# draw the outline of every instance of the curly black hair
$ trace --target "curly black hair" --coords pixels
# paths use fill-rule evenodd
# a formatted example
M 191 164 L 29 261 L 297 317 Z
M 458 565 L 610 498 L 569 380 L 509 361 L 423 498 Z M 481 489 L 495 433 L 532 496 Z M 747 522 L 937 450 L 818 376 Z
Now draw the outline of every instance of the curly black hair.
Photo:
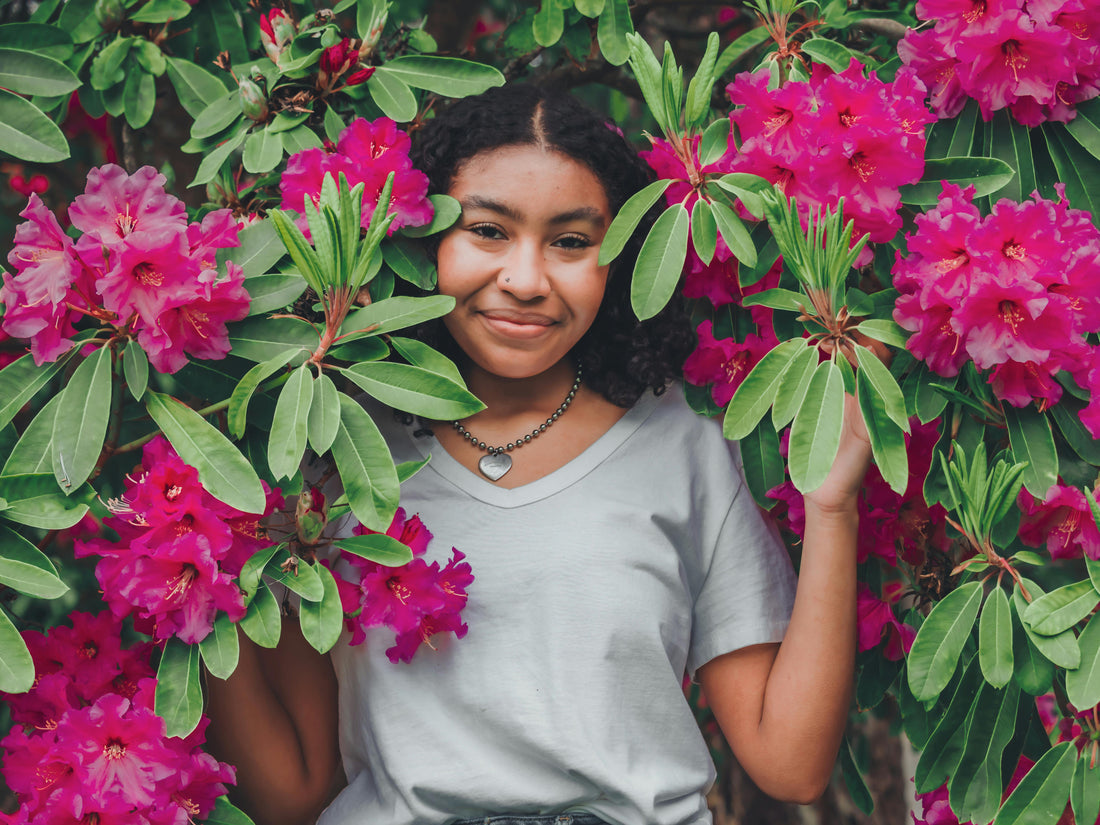
M 618 212 L 627 199 L 650 181 L 650 171 L 614 125 L 565 92 L 527 84 L 511 84 L 455 101 L 415 132 L 411 157 L 415 166 L 427 174 L 432 193 L 447 193 L 462 164 L 481 152 L 510 145 L 534 145 L 562 153 L 589 168 L 604 187 L 613 214 Z M 604 299 L 592 325 L 574 348 L 572 355 L 583 370 L 585 383 L 618 407 L 631 407 L 647 388 L 659 393 L 682 375 L 682 365 L 694 345 L 694 334 L 679 298 L 655 317 L 639 323 L 630 306 L 630 277 L 643 237 L 652 220 L 652 214 L 639 228 L 611 267 Z M 453 357 L 461 354 L 440 322 L 422 330 L 422 336 Z

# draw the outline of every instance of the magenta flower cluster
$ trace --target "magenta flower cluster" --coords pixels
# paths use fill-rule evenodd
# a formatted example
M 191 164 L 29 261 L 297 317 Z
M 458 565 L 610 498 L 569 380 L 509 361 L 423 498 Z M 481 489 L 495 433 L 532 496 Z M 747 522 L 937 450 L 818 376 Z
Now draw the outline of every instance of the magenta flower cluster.
M 395 174 L 389 211 L 396 215 L 389 229 L 390 235 L 399 228 L 425 225 L 431 221 L 435 210 L 427 196 L 428 178 L 423 172 L 414 168 L 409 157 L 411 142 L 407 134 L 398 128 L 392 119 L 381 117 L 373 121 L 357 117 L 342 131 L 335 146 L 329 144 L 325 149 L 311 148 L 290 156 L 280 182 L 283 208 L 299 213 L 298 226 L 308 236 L 308 227 L 304 213 L 304 204 L 308 197 L 316 206 L 326 174 L 337 180 L 342 172 L 351 187 L 364 183 L 361 220 L 366 229 L 389 173 Z
M 208 635 L 218 612 L 225 611 L 234 622 L 242 618 L 246 609 L 235 578 L 252 553 L 270 544 L 259 521 L 265 516 L 243 513 L 213 497 L 201 487 L 197 471 L 182 460 L 164 437 L 158 437 L 144 448 L 141 471 L 126 480 L 126 494 L 107 503 L 114 515 L 103 521 L 119 535 L 117 542 L 99 538 L 76 543 L 76 557 L 99 555 L 95 573 L 111 611 L 118 619 L 134 613 L 136 626 L 159 640 L 175 636 L 187 643 L 199 642 Z M 267 489 L 266 516 L 283 503 L 280 491 Z
M 365 641 L 367 628 L 387 626 L 396 632 L 395 644 L 385 651 L 391 662 L 409 662 L 422 643 L 432 647 L 431 639 L 436 633 L 453 632 L 456 638 L 465 637 L 468 627 L 460 618 L 467 601 L 467 589 L 474 578 L 462 552 L 452 547 L 452 557 L 442 569 L 436 560 L 429 564 L 422 558 L 432 537 L 417 514 L 408 519 L 400 507 L 385 534 L 409 547 L 415 557 L 400 568 L 384 566 L 344 551 L 341 555 L 343 569 L 335 574 L 348 627 L 352 635 L 349 644 L 358 645 Z M 359 525 L 354 531 L 358 536 L 375 532 Z
M 21 804 L 17 812 L 0 820 L 15 825 L 189 825 L 206 817 L 235 777 L 234 769 L 202 751 L 206 719 L 186 739 L 166 737 L 164 721 L 152 711 L 156 682 L 149 659 L 151 644 L 122 648 L 120 622 L 106 612 L 97 615 L 72 613 L 72 627 L 57 626 L 44 635 L 30 630 L 23 635 L 36 665 L 37 679 L 33 688 L 25 694 L 4 694 L 15 726 L 0 744 L 4 748 L 3 776 Z
M 946 184 L 937 207 L 916 218 L 916 231 L 908 237 L 908 255 L 897 254 L 893 280 L 900 293 L 893 316 L 902 327 L 913 332 L 907 348 L 940 376 L 954 376 L 968 359 L 986 371 L 995 396 L 1019 408 L 1036 401 L 1042 409 L 1059 401 L 1063 388 L 1054 377 L 1062 370 L 1070 373 L 1097 398 L 1081 415 L 1094 436 L 1100 435 L 1100 370 L 1094 369 L 1098 350 L 1086 342 L 1085 335 L 1100 330 L 1100 235 L 1087 212 L 1069 208 L 1063 196 L 1056 202 L 1036 196 L 1026 202 L 999 201 L 984 219 L 973 201 L 973 190 Z
M 15 245 L 7 257 L 16 274 L 4 273 L 0 299 L 6 306 L 0 328 L 12 337 L 28 339 L 36 364 L 55 360 L 70 349 L 77 326 L 86 316 L 117 329 L 117 336 L 135 337 L 158 372 L 173 373 L 186 364 L 188 355 L 210 360 L 223 358 L 230 349 L 225 323 L 246 317 L 250 303 L 241 268 L 229 262 L 225 276 L 220 276 L 215 258 L 218 249 L 238 246 L 238 226 L 229 210 L 212 211 L 199 223 L 188 223 L 184 203 L 164 191 L 165 177 L 148 166 L 130 175 L 117 165 L 109 164 L 89 172 L 85 190 L 68 208 L 68 218 L 82 234 L 75 242 L 35 194 L 21 214 L 26 220 L 16 228 Z
M 916 71 L 929 90 L 931 105 L 941 119 L 959 115 L 968 99 L 977 99 L 984 119 L 989 120 L 996 111 L 1008 108 L 1020 123 L 1034 127 L 1047 120 L 1067 122 L 1075 116 L 1075 105 L 1100 94 L 1100 6 L 1093 0 L 918 0 L 915 13 L 923 20 L 935 20 L 935 27 L 909 31 L 897 48 L 903 62 Z

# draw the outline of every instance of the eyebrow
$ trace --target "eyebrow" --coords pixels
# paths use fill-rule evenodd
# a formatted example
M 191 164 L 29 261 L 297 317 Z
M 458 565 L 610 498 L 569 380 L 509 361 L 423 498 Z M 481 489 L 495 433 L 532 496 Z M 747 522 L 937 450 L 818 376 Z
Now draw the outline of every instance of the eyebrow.
M 471 195 L 459 201 L 462 209 L 482 209 L 493 212 L 513 220 L 519 221 L 523 219 L 523 214 L 518 210 L 507 204 L 480 195 Z M 590 222 L 601 227 L 605 225 L 605 217 L 599 209 L 591 206 L 583 206 L 552 216 L 549 221 L 553 225 L 567 224 L 579 220 Z

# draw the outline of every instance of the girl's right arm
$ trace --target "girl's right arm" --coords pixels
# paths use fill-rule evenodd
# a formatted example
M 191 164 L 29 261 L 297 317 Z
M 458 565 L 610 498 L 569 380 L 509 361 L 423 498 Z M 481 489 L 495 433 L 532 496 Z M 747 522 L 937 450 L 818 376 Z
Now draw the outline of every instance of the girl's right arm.
M 217 757 L 237 767 L 236 799 L 258 825 L 305 825 L 312 822 L 343 782 L 337 739 L 337 684 L 329 656 L 317 653 L 302 636 L 297 619 L 284 619 L 281 639 L 276 649 L 262 649 L 241 633 L 239 666 L 226 681 L 207 674 L 207 709 L 212 721 L 207 733 L 210 749 Z

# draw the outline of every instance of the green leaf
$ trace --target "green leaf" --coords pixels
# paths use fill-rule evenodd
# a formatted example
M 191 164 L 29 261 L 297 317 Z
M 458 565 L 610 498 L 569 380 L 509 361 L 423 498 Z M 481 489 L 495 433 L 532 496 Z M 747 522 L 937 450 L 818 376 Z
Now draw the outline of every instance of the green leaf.
M 132 339 L 127 344 L 123 352 L 122 359 L 123 374 L 128 388 L 134 399 L 140 401 L 148 385 L 149 364 L 147 356 L 137 341 Z
M 759 26 L 749 30 L 735 39 L 721 52 L 716 62 L 714 71 L 715 77 L 720 77 L 735 63 L 746 54 L 770 39 L 770 35 L 766 27 Z
M 698 150 L 700 165 L 706 166 L 716 162 L 728 151 L 731 134 L 731 123 L 728 117 L 721 117 L 706 127 L 701 136 Z
M 991 156 L 1001 159 L 1016 171 L 1012 179 L 1002 191 L 1001 196 L 1017 201 L 1025 200 L 1036 188 L 1036 174 L 1029 128 L 1019 123 L 1005 108 L 994 114 L 993 120 L 985 125 L 990 141 Z
M 1087 151 L 1096 158 L 1100 160 L 1100 102 L 1096 98 L 1076 105 L 1076 116 L 1065 126 L 1068 133 Z
M 455 198 L 444 194 L 430 194 L 429 199 L 433 206 L 433 218 L 427 225 L 416 227 L 403 227 L 400 231 L 402 235 L 409 237 L 422 237 L 438 233 L 452 226 L 461 215 L 461 206 Z
M 596 18 L 601 14 L 605 5 L 605 0 L 575 0 L 575 7 L 578 12 L 583 15 L 590 18 Z
M 597 39 L 600 51 L 610 65 L 620 66 L 627 61 L 630 50 L 626 35 L 634 31 L 633 24 L 627 0 L 606 0 L 598 20 Z
M 672 297 L 679 279 L 686 258 L 690 218 L 688 211 L 682 204 L 675 204 L 666 209 L 656 221 L 642 245 L 634 270 L 631 286 L 631 305 L 639 320 L 649 319 L 662 310 Z
M 0 143 L 4 153 L 22 160 L 37 163 L 55 163 L 68 158 L 70 153 L 68 144 L 62 132 L 52 120 L 33 104 L 25 99 L 4 89 L 0 89 Z
M 281 613 L 277 600 L 266 583 L 261 583 L 248 607 L 246 614 L 239 622 L 240 629 L 259 646 L 270 649 L 277 646 L 281 633 Z
M 198 643 L 203 662 L 212 675 L 221 679 L 226 679 L 235 671 L 239 658 L 239 643 L 237 626 L 230 620 L 228 614 L 222 612 L 217 615 L 210 633 Z
M 292 372 L 290 377 L 282 388 L 277 401 L 268 444 L 268 464 L 275 480 L 290 478 L 298 471 L 306 447 L 309 415 L 314 392 L 312 371 L 308 363 L 304 363 Z
M 1018 603 L 1027 604 L 1018 598 L 1018 590 L 1010 601 L 1011 614 L 1015 617 L 1013 632 L 1014 679 L 1021 689 L 1035 697 L 1050 692 L 1054 673 L 1054 665 L 1039 652 L 1026 632 L 1022 621 L 1019 617 L 1020 612 Z
M 63 368 L 76 351 L 75 347 L 54 362 L 36 366 L 31 353 L 21 357 L 0 370 L 0 427 L 7 426 L 18 412 Z
M 397 77 L 409 86 L 429 91 L 447 97 L 459 98 L 479 94 L 490 88 L 503 85 L 505 80 L 504 76 L 492 66 L 456 58 L 422 55 L 403 55 L 386 62 L 385 69 L 388 73 Z
M 758 505 L 764 509 L 770 509 L 777 501 L 766 496 L 767 492 L 783 483 L 785 476 L 785 463 L 779 449 L 779 438 L 775 429 L 766 420 L 761 420 L 757 427 L 739 441 L 739 449 L 743 464 L 743 470 L 749 489 Z
M 982 610 L 979 625 L 979 660 L 985 680 L 995 688 L 1002 688 L 1011 680 L 1014 668 L 1012 622 L 1008 598 L 1006 593 L 1001 587 L 994 587 L 986 601 Z
M 33 685 L 35 680 L 35 666 L 25 642 L 5 612 L 0 608 L 0 691 L 16 694 L 27 692 Z
M 112 384 L 111 374 L 112 364 L 111 350 L 105 346 L 97 349 L 78 366 L 63 391 L 63 399 L 56 413 L 51 445 L 52 470 L 62 490 L 70 494 L 88 479 L 95 467 L 102 451 L 111 410 Z
M 904 431 L 894 420 L 894 416 L 884 401 L 880 388 L 874 385 L 870 370 L 865 369 L 860 358 L 860 368 L 856 375 L 857 387 L 857 398 L 872 448 L 874 461 L 884 479 L 893 491 L 900 495 L 904 493 L 909 481 L 909 470 Z M 873 354 L 868 353 L 873 362 L 882 366 Z M 883 365 L 883 369 L 892 384 L 893 379 Z M 857 355 L 865 348 L 856 345 Z M 894 382 L 894 386 L 900 400 L 900 390 Z M 904 402 L 902 401 L 902 413 L 904 416 Z
M 214 497 L 243 512 L 255 514 L 263 513 L 266 507 L 266 497 L 260 482 L 252 466 L 224 435 L 189 407 L 170 396 L 148 390 L 146 397 L 146 407 L 157 426 L 162 430 L 183 461 L 197 469 L 201 485 Z
M 186 59 L 166 56 L 168 78 L 175 91 L 181 106 L 192 118 L 196 118 L 212 104 L 219 99 L 227 96 L 226 86 L 205 69 Z
M 1065 126 L 1059 123 L 1045 123 L 1041 128 L 1058 177 L 1065 185 L 1067 198 L 1074 207 L 1087 210 L 1094 215 L 1100 214 L 1100 162 L 1069 136 Z
M 228 797 L 222 796 L 217 799 L 214 808 L 203 821 L 203 825 L 255 825 L 253 821 L 243 812 L 228 801 Z
M 66 95 L 80 87 L 82 81 L 60 60 L 42 54 L 6 46 L 0 46 L 0 85 L 13 92 L 24 95 L 38 95 L 46 97 Z
M 726 410 L 723 425 L 723 433 L 727 439 L 736 440 L 745 436 L 754 429 L 771 406 L 776 397 L 787 370 L 806 346 L 802 339 L 792 339 L 781 343 L 765 354 L 737 389 Z
M 342 374 L 366 392 L 390 407 L 424 417 L 439 420 L 461 419 L 484 409 L 484 404 L 469 392 L 464 385 L 424 368 L 391 362 L 364 362 L 341 370 Z
M 747 267 L 754 267 L 757 262 L 757 252 L 751 238 L 742 221 L 730 207 L 718 201 L 713 201 L 712 208 L 719 232 L 736 258 Z
M 718 53 L 719 37 L 718 32 L 709 32 L 706 48 L 697 70 L 689 84 L 684 105 L 684 121 L 687 129 L 691 134 L 703 122 L 710 108 L 711 95 L 715 79 L 714 69 Z
M 547 47 L 555 45 L 562 36 L 564 29 L 564 12 L 560 5 L 554 0 L 542 0 L 540 9 L 533 18 L 533 33 L 536 41 L 540 46 Z
M 845 786 L 857 808 L 865 815 L 869 816 L 874 809 L 874 801 L 853 756 L 850 743 L 846 739 L 840 749 L 838 757 Z
M 857 344 L 855 350 L 860 373 L 865 376 L 869 386 L 882 401 L 885 413 L 902 431 L 909 432 L 909 422 L 904 397 L 896 380 L 879 358 L 867 348 Z
M 946 686 L 957 664 L 960 655 L 977 617 L 982 598 L 981 582 L 969 582 L 951 592 L 935 606 L 919 629 L 908 656 L 907 662 L 909 686 L 918 701 L 928 701 L 936 698 Z
M 240 94 L 239 90 L 235 89 L 226 92 L 209 104 L 196 118 L 191 128 L 190 134 L 192 138 L 199 139 L 211 137 L 227 128 L 242 116 Z
M 68 497 L 58 491 L 52 475 L 36 475 L 34 476 L 0 477 L 0 498 L 7 500 L 9 507 L 3 511 L 3 518 L 13 522 L 45 530 L 59 530 L 73 527 L 89 510 L 88 504 L 74 496 Z M 16 498 L 13 494 L 13 487 L 21 486 L 22 480 L 37 480 L 43 482 L 43 488 L 50 492 L 28 493 L 26 497 Z M 81 495 L 88 492 L 90 488 L 82 488 Z
M 809 492 L 819 487 L 829 473 L 838 450 L 843 420 L 844 392 L 842 373 L 836 363 L 830 360 L 824 362 L 817 367 L 803 402 L 794 419 L 789 442 L 788 461 L 792 482 L 800 492 Z
M 239 585 L 249 599 L 254 595 L 261 581 L 262 574 L 271 558 L 279 551 L 283 549 L 283 545 L 273 545 L 256 551 L 244 564 L 238 578 Z
M 802 313 L 810 302 L 807 296 L 802 292 L 783 288 L 772 288 L 746 296 L 742 300 L 742 305 L 746 307 L 760 305 L 770 308 Z
M 1075 625 L 1090 614 L 1100 602 L 1100 593 L 1096 592 L 1089 580 L 1085 579 L 1056 589 L 1032 601 L 1024 612 L 1022 619 L 1037 633 L 1044 635 L 1056 635 Z
M 0 476 L 52 473 L 51 445 L 54 417 L 62 398 L 62 392 L 49 400 L 32 420 L 10 453 L 0 472 Z
M 1068 630 L 1052 636 L 1041 635 L 1032 630 L 1029 624 L 1021 618 L 1021 625 L 1028 639 L 1041 654 L 1052 663 L 1067 670 L 1079 667 L 1081 660 L 1080 650 L 1073 632 Z M 1013 595 L 1013 600 L 1019 616 L 1023 617 L 1028 605 L 1020 590 L 1021 582 L 1034 600 L 1042 596 L 1044 592 L 1038 584 L 1026 578 L 1021 578 Z
M 366 82 L 366 87 L 374 101 L 383 114 L 398 122 L 409 122 L 417 116 L 418 104 L 416 97 L 407 83 L 398 76 L 390 73 L 387 64 L 376 68 L 374 73 Z
M 200 678 L 200 654 L 198 644 L 187 644 L 174 637 L 167 640 L 164 647 L 157 673 L 157 682 L 154 703 L 154 712 L 166 721 L 166 735 L 172 737 L 184 737 L 191 733 L 201 720 L 203 702 Z
M 188 188 L 208 183 L 213 180 L 230 157 L 241 145 L 248 135 L 250 126 L 241 115 L 241 121 L 236 130 L 226 140 L 204 156 L 192 181 L 188 184 Z
M 344 485 L 352 511 L 363 525 L 370 529 L 381 532 L 387 529 L 396 510 L 399 494 L 399 484 L 389 450 L 376 425 L 363 408 L 348 396 L 340 394 L 341 422 L 331 451 Z
M 894 321 L 889 319 L 873 319 L 861 320 L 858 326 L 859 331 L 868 337 L 899 348 L 905 348 L 910 334 Z
M 717 227 L 710 204 L 700 197 L 696 202 L 691 211 L 691 238 L 694 250 L 703 263 L 709 265 L 715 252 L 717 236 Z
M 300 274 L 283 272 L 282 274 L 260 275 L 248 279 L 246 287 L 251 299 L 249 307 L 249 316 L 264 314 L 284 309 L 292 304 L 298 299 L 308 286 Z
M 1091 708 L 1100 703 L 1100 613 L 1096 613 L 1089 621 L 1077 641 L 1082 657 L 1080 667 L 1067 671 L 1066 678 L 1067 694 L 1071 703 L 1078 708 Z
M 283 149 L 282 142 L 278 135 L 270 133 L 268 129 L 259 129 L 249 134 L 246 140 L 242 160 L 245 170 L 251 173 L 265 173 L 275 168 L 283 158 Z
M 1011 181 L 1015 174 L 1014 170 L 1002 160 L 982 157 L 947 157 L 947 158 L 927 160 L 922 178 L 918 182 L 900 187 L 902 202 L 907 205 L 928 206 L 936 204 L 942 191 L 942 183 L 946 182 L 965 187 L 972 185 L 976 188 L 975 197 L 984 197 L 995 193 Z
M 398 236 L 390 239 L 381 246 L 385 263 L 393 269 L 396 274 L 406 281 L 423 290 L 433 289 L 436 284 L 436 268 L 421 245 L 408 239 Z
M 973 706 L 977 702 L 982 685 L 982 678 L 977 658 L 973 657 L 968 663 L 954 690 L 951 699 L 925 744 L 914 774 L 917 793 L 926 793 L 936 789 L 953 775 L 964 752 L 967 740 L 965 726 Z
M 340 334 L 349 337 L 355 333 L 379 335 L 414 326 L 445 315 L 454 308 L 454 298 L 446 295 L 435 295 L 421 298 L 403 296 L 398 296 L 375 302 L 364 308 L 350 313 L 341 327 Z
M 283 352 L 292 348 L 298 351 L 305 350 L 311 352 L 319 345 L 319 337 L 316 329 L 305 321 L 289 318 L 272 319 L 256 317 L 229 326 L 229 338 L 233 355 L 257 362 L 267 361 L 273 352 Z
M 324 454 L 331 446 L 336 436 L 339 425 L 340 415 L 339 397 L 335 385 L 329 377 L 323 373 L 314 380 L 314 391 L 308 417 L 308 431 L 309 443 L 318 455 Z
M 218 249 L 217 261 L 220 269 L 224 269 L 226 263 L 230 261 L 240 266 L 248 282 L 245 283 L 251 293 L 251 280 L 256 276 L 266 274 L 287 252 L 279 237 L 273 222 L 268 220 L 262 220 L 253 223 L 243 229 L 238 236 L 240 246 Z
M 419 340 L 393 336 L 388 340 L 398 354 L 412 365 L 426 369 L 464 386 L 465 382 L 458 368 L 451 359 Z
M 1077 761 L 1071 787 L 1071 802 L 1074 815 L 1074 821 L 1078 823 L 1094 823 L 1100 815 L 1100 763 L 1090 768 L 1091 756 L 1086 749 Z
M 814 37 L 802 43 L 802 51 L 810 55 L 816 63 L 823 63 L 837 72 L 842 72 L 847 68 L 853 57 L 862 60 L 864 55 L 853 51 L 838 42 L 823 38 Z
M 303 636 L 318 652 L 325 653 L 335 645 L 341 634 L 343 627 L 343 614 L 340 597 L 335 579 L 327 568 L 318 564 L 314 568 L 323 586 L 323 596 L 318 602 L 302 601 L 300 609 L 300 623 Z
M 413 557 L 412 550 L 405 544 L 383 533 L 370 534 L 341 538 L 334 540 L 334 545 L 339 548 L 355 555 L 388 567 L 400 567 L 411 561 Z
M 672 180 L 662 179 L 651 183 L 630 197 L 616 215 L 602 241 L 597 263 L 601 266 L 609 264 L 620 254 L 642 219 L 671 184 Z
M 975 142 L 975 136 L 979 107 L 976 100 L 970 100 L 957 117 L 940 121 L 934 124 L 929 133 L 926 151 L 926 159 L 941 159 L 949 157 L 963 157 L 970 156 Z
M 1039 499 L 1045 499 L 1048 489 L 1057 482 L 1059 462 L 1049 421 L 1045 414 L 1037 412 L 1032 406 L 1021 409 L 1005 404 L 1003 408 L 1013 459 L 1017 463 L 1027 462 L 1023 477 L 1025 488 Z
M 974 716 L 966 733 L 967 743 L 954 775 L 949 782 L 951 808 L 972 822 L 989 823 L 994 817 L 1000 804 L 1003 790 L 1001 765 L 1004 752 L 1013 738 L 1020 701 L 1020 691 L 1016 685 L 1012 684 L 1001 691 L 984 684 L 974 707 Z
M 403 484 L 429 463 L 430 456 L 418 461 L 407 461 L 396 465 L 396 471 L 399 482 Z
M 1046 752 L 1028 772 L 1005 801 L 995 819 L 993 825 L 1054 825 L 1060 817 L 1068 799 L 1077 753 L 1072 744 L 1067 742 L 1056 745 Z
M 390 353 L 390 348 L 382 338 L 374 337 L 362 337 L 329 349 L 328 356 L 332 359 L 356 363 L 366 361 L 378 361 L 387 358 Z
M 1084 408 L 1086 404 L 1064 392 L 1061 402 L 1049 408 L 1050 414 L 1066 442 L 1077 455 L 1090 464 L 1100 467 L 1100 440 L 1095 439 L 1082 423 L 1079 414 Z
M 61 13 L 56 25 L 62 30 L 68 32 L 74 43 L 79 44 L 92 40 L 102 34 L 103 30 L 94 12 L 95 0 L 71 0 L 63 3 Z
M 20 49 L 64 61 L 73 55 L 74 49 L 72 37 L 67 32 L 53 25 L 31 22 L 16 22 L 0 25 L 0 46 L 7 48 Z
M 793 420 L 798 410 L 802 405 L 818 365 L 818 349 L 812 346 L 805 346 L 797 351 L 788 368 L 784 373 L 777 389 L 772 410 L 772 424 L 776 431 L 780 430 Z M 781 478 L 778 483 L 783 483 Z
M 131 66 L 126 78 L 124 89 L 124 104 L 126 120 L 132 128 L 137 129 L 145 126 L 152 117 L 156 99 L 155 78 L 147 72 L 138 70 L 136 66 Z
M 265 572 L 271 579 L 273 583 L 281 584 L 297 594 L 304 600 L 314 602 L 320 601 L 324 595 L 324 586 L 316 571 L 315 566 L 295 557 L 284 547 L 280 549 L 267 565 Z
M 60 578 L 55 567 L 46 555 L 20 534 L 4 525 L 0 524 L 0 583 L 22 593 L 39 598 L 54 599 L 68 591 L 69 587 Z
M 253 367 L 243 376 L 231 394 L 227 413 L 229 433 L 238 439 L 243 437 L 247 424 L 247 410 L 252 396 L 260 384 L 288 364 L 301 351 L 292 349 L 284 351 L 271 359 Z
M 192 7 L 184 0 L 151 0 L 129 18 L 134 22 L 155 24 L 164 23 L 181 19 L 190 13 Z

